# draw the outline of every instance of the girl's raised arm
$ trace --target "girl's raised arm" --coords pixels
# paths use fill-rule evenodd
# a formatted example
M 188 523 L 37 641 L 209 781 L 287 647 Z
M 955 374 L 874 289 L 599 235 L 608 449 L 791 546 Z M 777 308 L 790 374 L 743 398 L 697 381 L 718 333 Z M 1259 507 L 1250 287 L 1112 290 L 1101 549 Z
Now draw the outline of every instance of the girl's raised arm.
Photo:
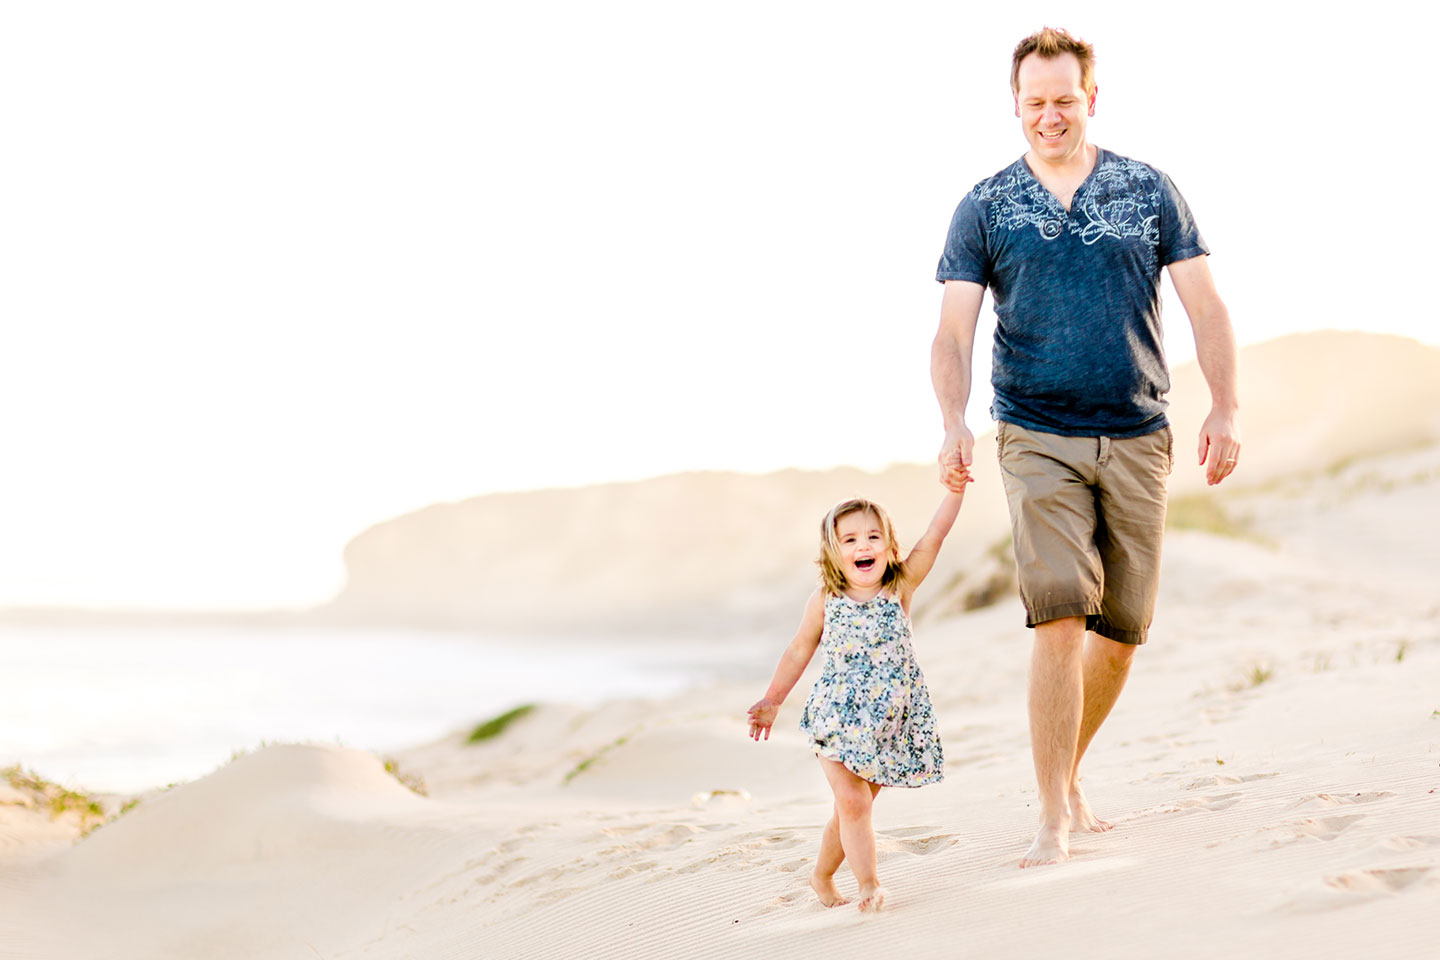
M 822 592 L 818 587 L 807 601 L 801 623 L 794 637 L 782 655 L 765 695 L 747 710 L 749 721 L 749 736 L 758 741 L 763 736 L 767 740 L 780 706 L 791 691 L 808 665 L 821 639 L 824 621 L 824 598 Z
M 954 524 L 963 501 L 963 485 L 960 492 L 946 492 L 925 533 L 912 549 L 905 561 L 907 598 L 932 570 L 942 545 Z

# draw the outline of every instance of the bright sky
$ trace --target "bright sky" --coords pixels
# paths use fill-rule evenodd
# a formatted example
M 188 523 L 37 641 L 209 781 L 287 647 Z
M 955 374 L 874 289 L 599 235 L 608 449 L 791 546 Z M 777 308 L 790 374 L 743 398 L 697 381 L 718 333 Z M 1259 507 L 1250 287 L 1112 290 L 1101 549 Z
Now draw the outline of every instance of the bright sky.
M 1434 269 L 1432 191 L 1434 67 L 1404 39 L 1436 35 L 1434 7 L 1370 2 L 1329 20 L 1307 4 L 1284 16 L 1266 4 L 1046 3 L 658 3 L 88 2 L 10 5 L 0 26 L 4 282 L 0 438 L 6 458 L 0 516 L 0 602 L 181 607 L 297 605 L 321 601 L 340 585 L 343 543 L 370 524 L 429 504 L 493 491 L 630 479 L 691 468 L 761 470 L 930 459 L 941 440 L 927 363 L 941 292 L 932 274 L 953 208 L 966 189 L 1025 151 L 1008 90 L 1009 52 L 1022 35 L 1051 22 L 1097 44 L 1100 93 L 1091 141 L 1165 169 L 1191 202 L 1242 343 L 1328 326 L 1394 332 L 1440 343 L 1433 300 L 1419 290 Z M 1184 313 L 1171 295 L 1167 315 L 1172 363 L 1194 354 Z M 988 350 L 982 350 L 971 426 L 988 428 Z

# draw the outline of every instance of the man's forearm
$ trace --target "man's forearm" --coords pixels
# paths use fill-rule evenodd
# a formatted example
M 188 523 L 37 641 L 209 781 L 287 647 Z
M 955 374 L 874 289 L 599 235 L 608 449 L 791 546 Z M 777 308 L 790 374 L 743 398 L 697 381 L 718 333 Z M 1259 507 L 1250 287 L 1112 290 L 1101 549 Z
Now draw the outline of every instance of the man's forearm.
M 1197 318 L 1193 325 L 1195 337 L 1198 363 L 1211 393 L 1213 407 L 1232 412 L 1238 409 L 1237 371 L 1238 367 L 1236 340 L 1227 309 L 1218 301 L 1208 307 L 1203 317 Z
M 971 388 L 973 347 L 978 319 L 985 288 L 977 283 L 950 281 L 945 284 L 939 328 L 932 344 L 931 372 L 933 385 L 941 410 L 947 434 L 952 430 L 963 426 Z
M 931 367 L 932 383 L 941 409 L 945 430 L 963 422 L 971 388 L 971 344 L 960 345 L 943 330 L 933 341 Z

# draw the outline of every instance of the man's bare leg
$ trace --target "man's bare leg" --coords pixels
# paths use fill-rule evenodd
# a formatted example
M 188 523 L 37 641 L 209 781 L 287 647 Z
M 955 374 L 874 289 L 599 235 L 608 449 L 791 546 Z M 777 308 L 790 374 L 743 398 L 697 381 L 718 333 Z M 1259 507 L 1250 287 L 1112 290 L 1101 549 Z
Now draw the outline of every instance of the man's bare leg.
M 1028 695 L 1032 750 L 1041 806 L 1041 825 L 1033 844 L 1019 863 L 1023 867 L 1061 862 L 1068 858 L 1068 839 L 1072 816 L 1069 801 L 1071 782 L 1075 766 L 1084 699 L 1083 649 L 1085 634 L 1085 618 L 1068 617 L 1037 624 L 1029 674 Z
M 1078 770 L 1081 760 L 1099 728 L 1107 718 L 1126 682 L 1136 646 L 1119 642 L 1091 632 L 1086 638 L 1083 657 L 1083 709 L 1069 791 L 1072 830 L 1102 832 L 1111 829 L 1112 824 L 1095 817 L 1080 787 Z

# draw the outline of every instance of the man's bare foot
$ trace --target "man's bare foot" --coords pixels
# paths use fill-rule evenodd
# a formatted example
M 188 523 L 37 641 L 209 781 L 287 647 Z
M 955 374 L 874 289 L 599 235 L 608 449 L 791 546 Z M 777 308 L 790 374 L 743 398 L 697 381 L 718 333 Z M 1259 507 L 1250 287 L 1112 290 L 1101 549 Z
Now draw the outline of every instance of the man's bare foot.
M 827 908 L 845 904 L 851 901 L 840 893 L 833 880 L 833 876 L 825 877 L 812 873 L 809 880 L 809 884 L 816 893 L 819 900 Z
M 1069 858 L 1068 847 L 1068 827 L 1042 826 L 1030 848 L 1018 864 L 1022 868 L 1059 863 Z
M 877 884 L 860 887 L 858 902 L 858 909 L 863 912 L 879 912 L 883 907 L 886 896 L 886 890 Z
M 1074 831 L 1093 832 L 1104 832 L 1112 829 L 1113 823 L 1101 820 L 1093 814 L 1083 793 L 1077 783 L 1071 787 L 1069 802 L 1072 813 L 1070 830 Z

